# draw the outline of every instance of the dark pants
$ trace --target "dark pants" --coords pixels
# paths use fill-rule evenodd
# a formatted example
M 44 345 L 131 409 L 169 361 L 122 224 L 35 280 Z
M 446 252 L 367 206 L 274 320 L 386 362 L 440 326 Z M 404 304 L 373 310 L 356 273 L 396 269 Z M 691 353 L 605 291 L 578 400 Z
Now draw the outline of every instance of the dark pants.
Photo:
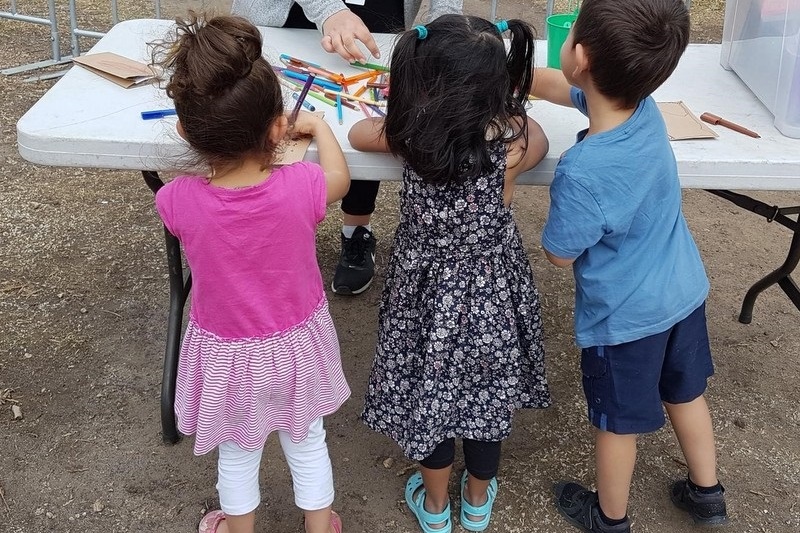
M 404 23 L 403 0 L 366 0 L 364 6 L 347 4 L 348 8 L 355 14 L 360 17 L 370 31 L 377 33 L 395 33 L 404 30 Z M 368 180 L 353 180 L 348 192 L 342 201 L 341 208 L 344 213 L 355 216 L 369 215 L 373 213 L 380 182 Z M 284 27 L 308 29 L 316 29 L 315 25 L 305 17 L 300 4 L 294 3 L 291 9 Z
M 464 438 L 463 444 L 464 457 L 467 471 L 474 477 L 480 480 L 490 480 L 498 474 L 501 446 L 501 441 L 493 442 L 476 441 Z M 419 463 L 424 467 L 430 469 L 439 469 L 448 467 L 453 464 L 455 453 L 455 438 L 449 438 L 438 445 L 431 454 Z

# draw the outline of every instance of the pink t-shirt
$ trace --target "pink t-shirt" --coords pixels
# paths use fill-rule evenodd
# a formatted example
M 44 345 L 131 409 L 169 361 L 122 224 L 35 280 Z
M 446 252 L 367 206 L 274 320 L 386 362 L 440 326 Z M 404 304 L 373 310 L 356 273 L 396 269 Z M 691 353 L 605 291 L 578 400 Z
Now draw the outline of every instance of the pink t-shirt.
M 324 294 L 315 248 L 316 225 L 324 218 L 326 206 L 326 184 L 321 166 L 313 163 L 301 162 L 275 169 L 266 181 L 254 186 L 238 189 L 227 189 L 214 186 L 205 177 L 181 176 L 162 187 L 156 195 L 156 207 L 166 227 L 181 243 L 193 278 L 191 316 L 199 326 L 224 338 L 259 337 L 282 331 L 303 322 L 319 304 Z

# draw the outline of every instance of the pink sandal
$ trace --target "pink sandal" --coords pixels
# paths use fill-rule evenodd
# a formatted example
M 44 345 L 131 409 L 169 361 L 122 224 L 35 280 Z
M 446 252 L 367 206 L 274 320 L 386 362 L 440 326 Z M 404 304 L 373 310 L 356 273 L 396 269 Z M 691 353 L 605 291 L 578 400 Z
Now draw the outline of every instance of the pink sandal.
M 219 525 L 225 518 L 224 512 L 220 510 L 214 510 L 203 516 L 200 522 L 198 529 L 198 533 L 216 533 Z
M 215 510 L 204 515 L 200 522 L 198 530 L 199 533 L 216 533 L 218 526 L 225 518 L 225 514 L 220 510 Z M 341 519 L 337 513 L 331 510 L 330 524 L 335 533 L 342 533 L 342 523 Z
M 330 521 L 331 527 L 335 533 L 342 533 L 342 521 L 337 512 L 331 511 L 331 516 Z

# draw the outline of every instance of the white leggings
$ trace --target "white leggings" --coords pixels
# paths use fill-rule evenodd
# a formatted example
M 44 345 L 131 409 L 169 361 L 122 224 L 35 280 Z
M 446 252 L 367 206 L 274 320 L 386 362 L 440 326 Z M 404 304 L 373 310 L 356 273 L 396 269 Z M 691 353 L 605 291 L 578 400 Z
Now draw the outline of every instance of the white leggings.
M 321 417 L 311 423 L 307 438 L 299 443 L 292 442 L 288 433 L 278 430 L 280 442 L 292 476 L 296 505 L 303 510 L 318 510 L 330 506 L 334 499 L 332 469 L 325 439 L 326 434 Z M 247 451 L 242 449 L 231 440 L 219 444 L 218 475 L 217 488 L 223 513 L 235 516 L 246 514 L 256 509 L 260 503 L 259 474 L 260 463 L 263 450 Z

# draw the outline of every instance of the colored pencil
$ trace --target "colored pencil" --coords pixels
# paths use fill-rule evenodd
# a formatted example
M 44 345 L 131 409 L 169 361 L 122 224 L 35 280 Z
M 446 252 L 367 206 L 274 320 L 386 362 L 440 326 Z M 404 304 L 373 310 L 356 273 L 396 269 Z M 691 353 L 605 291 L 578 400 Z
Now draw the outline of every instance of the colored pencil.
M 359 88 L 354 94 L 356 96 L 361 96 L 368 88 L 368 87 L 365 83 L 365 85 Z M 377 76 L 373 75 L 373 76 L 369 78 L 368 83 L 370 82 L 374 82 L 377 78 Z
M 303 86 L 303 85 L 296 83 L 293 82 L 282 77 L 283 76 L 278 76 L 278 80 L 280 84 L 294 91 L 301 90 Z
M 357 102 L 361 102 L 373 105 L 381 106 L 385 106 L 386 102 L 378 100 L 373 100 L 354 95 L 347 94 L 346 92 L 329 91 L 325 91 L 326 95 L 333 95 L 340 96 L 345 99 L 352 100 Z
M 387 116 L 386 115 L 385 112 L 380 109 L 379 107 L 375 106 L 370 106 L 377 114 L 383 117 Z
M 367 106 L 364 102 L 358 102 L 358 104 L 362 112 L 365 116 L 367 118 L 371 118 L 371 115 Z M 349 92 L 347 84 L 346 83 L 343 87 L 343 93 L 349 94 Z

